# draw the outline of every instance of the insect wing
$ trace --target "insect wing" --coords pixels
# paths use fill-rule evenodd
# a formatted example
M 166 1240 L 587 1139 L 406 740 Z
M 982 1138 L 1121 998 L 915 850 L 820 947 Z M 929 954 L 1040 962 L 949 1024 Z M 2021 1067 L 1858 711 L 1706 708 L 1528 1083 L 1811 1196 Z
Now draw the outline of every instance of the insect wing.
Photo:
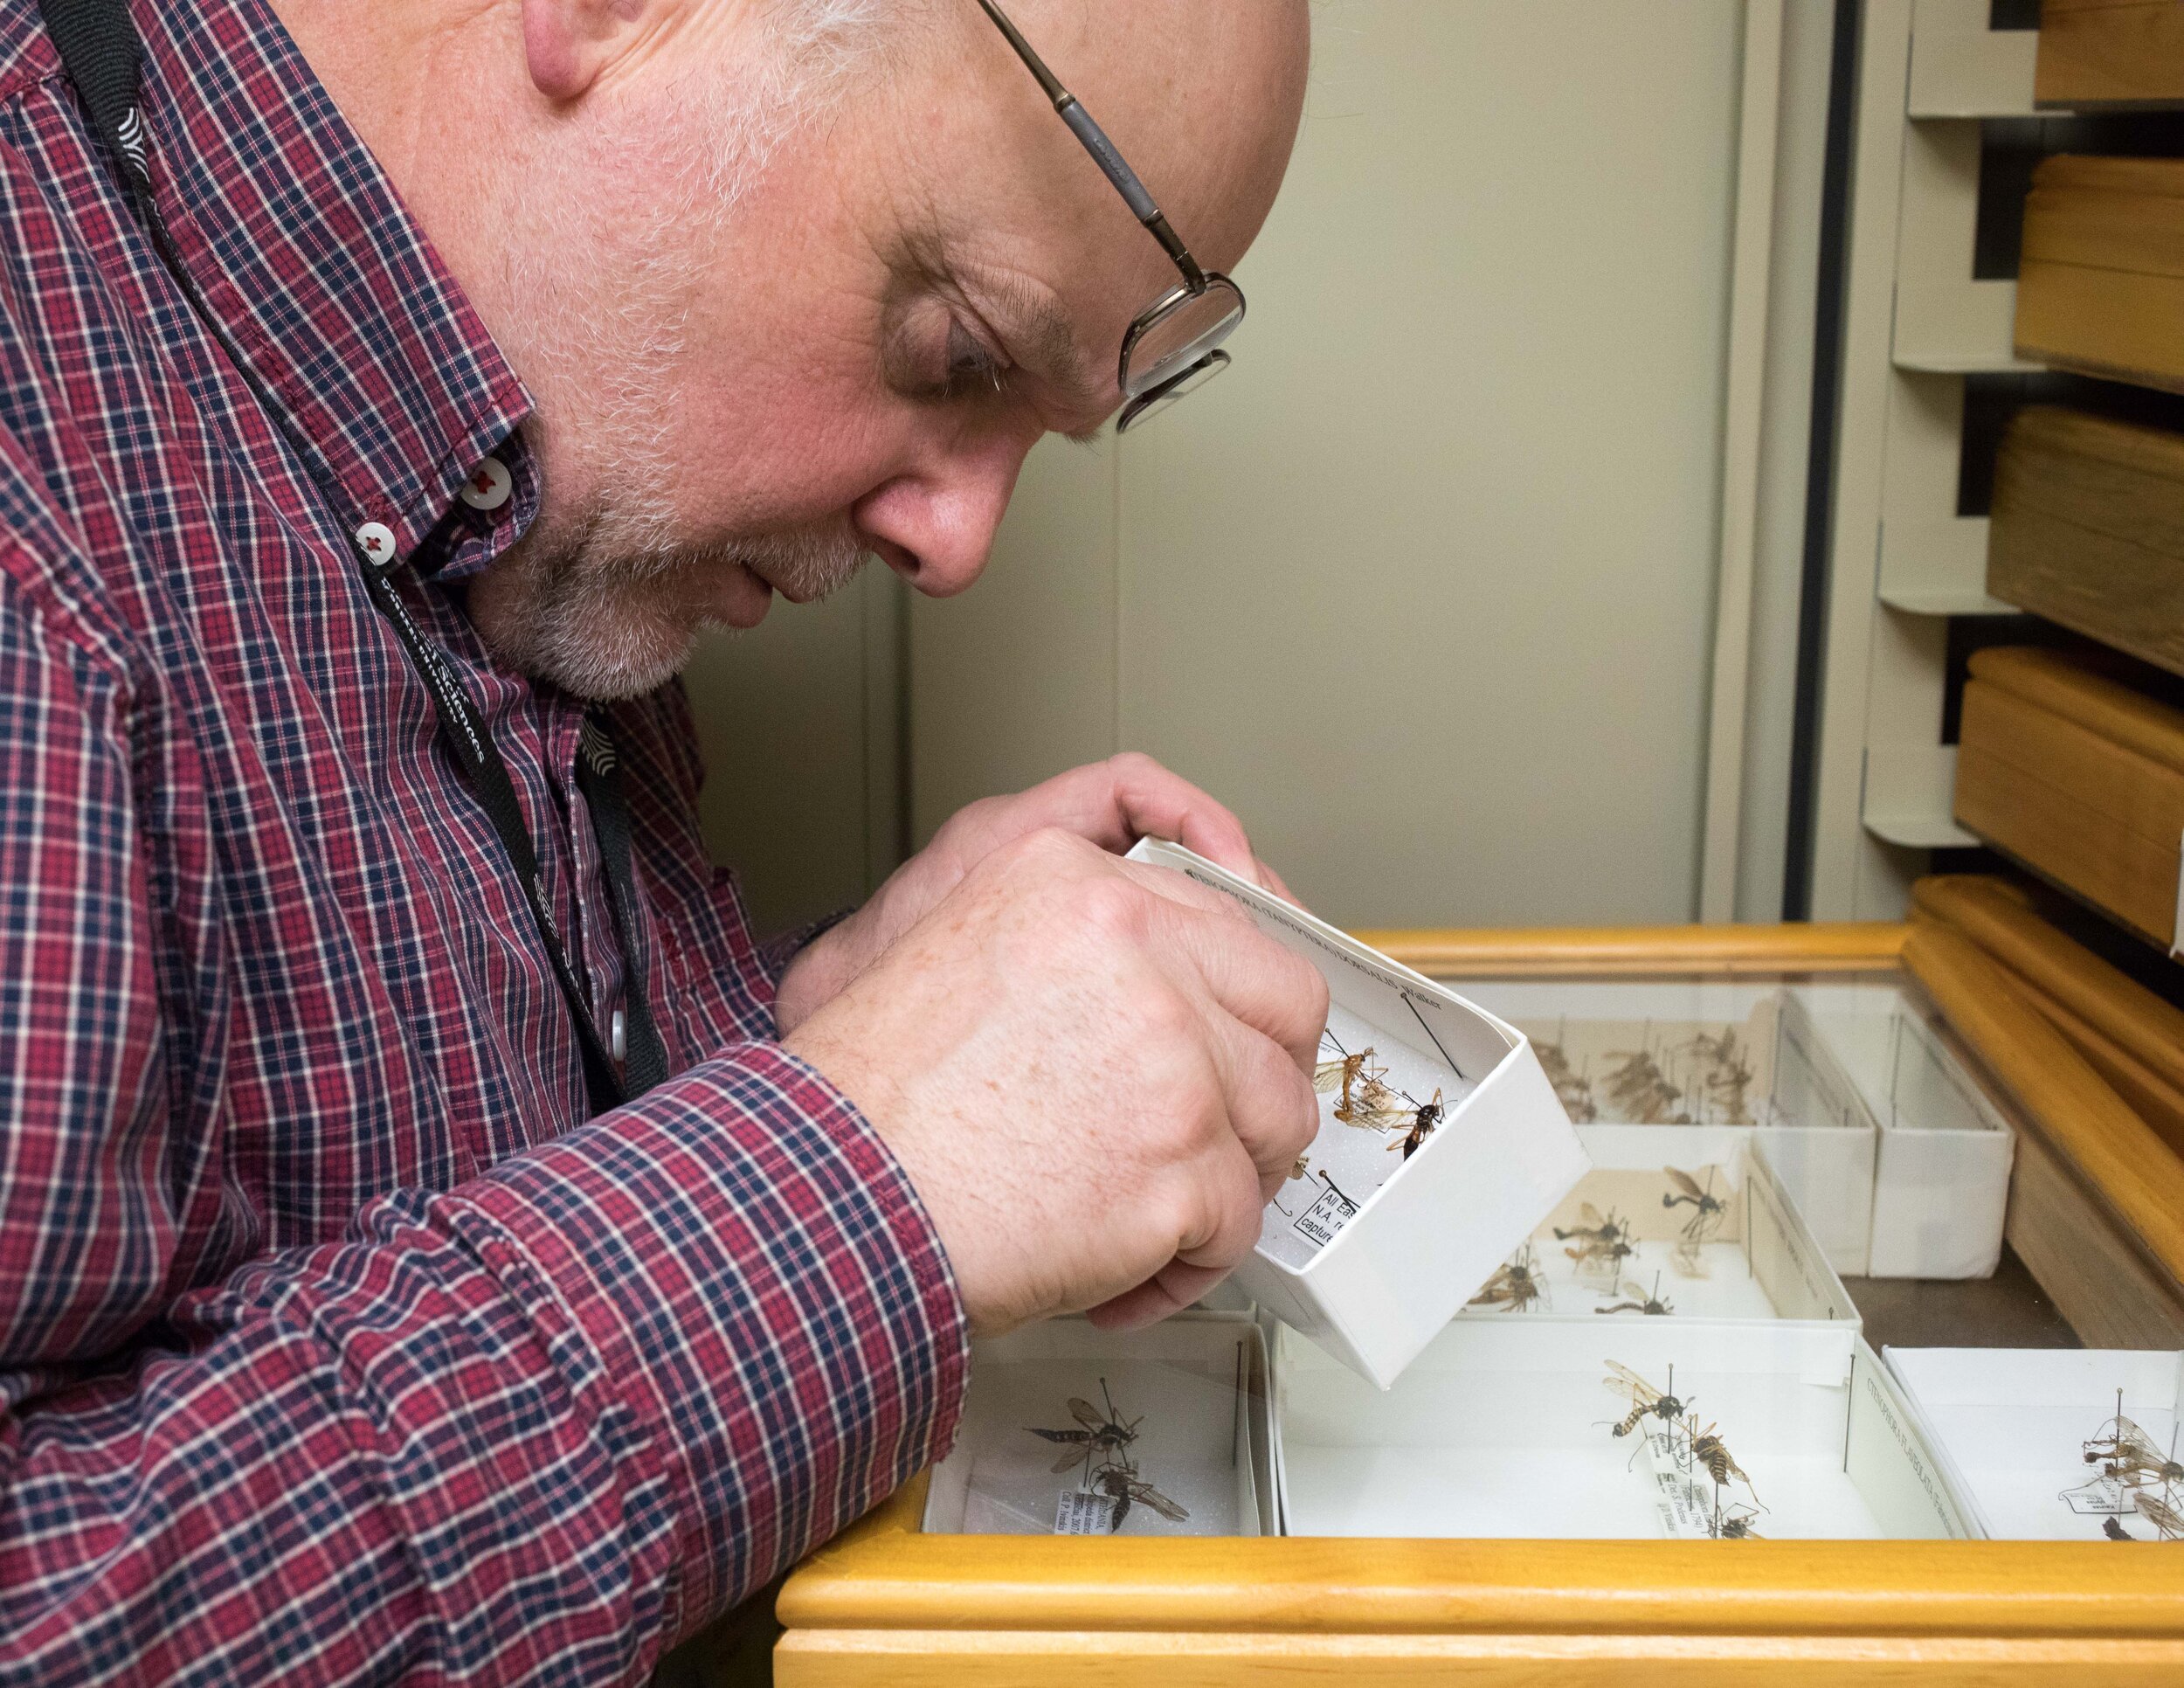
M 1089 1430 L 1097 1433 L 1104 1430 L 1109 1422 L 1102 1412 L 1082 1399 L 1072 1397 L 1067 1401 L 1068 1408 L 1072 1415 Z
M 1580 1203 L 1580 1214 L 1585 1225 L 1596 1230 L 1602 1228 L 1606 1223 L 1604 1217 L 1597 1207 L 1589 1201 Z
M 1339 1060 L 1320 1062 L 1316 1065 L 1314 1074 L 1314 1087 L 1316 1091 L 1322 1094 L 1334 1093 L 1342 1087 L 1344 1072 L 1348 1063 L 1346 1060 Z
M 1060 1473 L 1071 1470 L 1087 1458 L 1088 1455 L 1085 1449 L 1079 1447 L 1062 1455 L 1051 1468 L 1052 1472 Z
M 1188 1520 L 1190 1515 L 1186 1508 L 1165 1496 L 1148 1484 L 1136 1483 L 1130 1485 L 1130 1492 L 1137 1499 L 1144 1502 L 1168 1521 L 1179 1524 Z
M 2138 1511 L 2159 1529 L 2163 1539 L 2172 1540 L 2184 1539 L 2184 1517 L 2164 1501 L 2150 1494 L 2140 1492 L 2137 1498 Z
M 1690 1174 L 1676 1167 L 1664 1167 L 1665 1175 L 1684 1195 L 1696 1200 L 1704 1200 L 1705 1193 Z
M 1606 1362 L 1611 1374 L 1607 1381 L 1608 1387 L 1620 1389 L 1629 1395 L 1635 1407 L 1648 1407 L 1662 1400 L 1662 1393 L 1621 1363 L 1611 1359 Z
M 2159 1474 L 2168 1463 L 2166 1456 L 2143 1429 L 2134 1421 L 2125 1418 L 2118 1420 L 2118 1432 L 2113 1440 L 2115 1457 L 2146 1470 L 2151 1474 Z

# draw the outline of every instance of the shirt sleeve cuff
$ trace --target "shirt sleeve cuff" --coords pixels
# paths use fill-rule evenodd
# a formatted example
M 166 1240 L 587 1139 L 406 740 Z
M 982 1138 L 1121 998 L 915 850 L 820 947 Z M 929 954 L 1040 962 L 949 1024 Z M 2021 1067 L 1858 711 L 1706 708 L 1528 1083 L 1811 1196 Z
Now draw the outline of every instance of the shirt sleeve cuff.
M 576 1369 L 638 1492 L 665 1492 L 676 1514 L 669 1634 L 686 1633 L 860 1515 L 953 1443 L 968 1366 L 968 1330 L 950 1269 L 930 1221 L 903 1172 L 854 1106 L 812 1069 L 770 1043 L 738 1045 L 573 1133 L 511 1160 L 457 1193 L 489 1235 L 518 1252 L 541 1303 L 534 1316 L 580 1348 Z
M 857 911 L 854 905 L 774 937 L 756 946 L 762 973 L 777 990 L 790 964 L 800 951 Z

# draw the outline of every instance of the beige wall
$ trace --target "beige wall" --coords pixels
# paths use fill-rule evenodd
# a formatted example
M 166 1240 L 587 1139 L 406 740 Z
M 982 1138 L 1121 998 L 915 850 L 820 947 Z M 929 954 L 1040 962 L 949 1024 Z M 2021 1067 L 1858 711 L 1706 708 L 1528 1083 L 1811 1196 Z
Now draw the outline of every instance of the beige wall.
M 1229 799 L 1306 899 L 1350 924 L 1683 919 L 1692 914 L 1713 583 L 1740 7 L 1724 0 L 1348 0 L 1316 8 L 1317 61 L 1303 135 L 1281 203 L 1241 275 L 1253 302 L 1229 375 L 1105 459 L 1050 443 L 1028 474 L 988 582 L 962 600 L 912 605 L 910 671 L 913 816 L 920 837 L 959 801 L 1119 744 L 1149 750 Z
M 1230 799 L 1307 900 L 1350 924 L 1681 920 L 1693 914 L 1711 643 L 1741 8 L 1737 0 L 1321 0 L 1307 122 L 1283 200 L 1240 276 L 1253 300 L 1231 373 L 1142 434 L 1088 448 L 1051 440 L 1033 455 L 987 578 L 963 598 L 911 603 L 907 640 L 909 821 L 920 840 L 960 803 L 1127 744 L 1155 752 Z M 711 834 L 767 910 L 800 913 L 860 892 L 886 856 L 893 733 L 870 595 L 855 605 L 779 612 L 757 635 L 712 651 L 693 688 L 715 745 Z

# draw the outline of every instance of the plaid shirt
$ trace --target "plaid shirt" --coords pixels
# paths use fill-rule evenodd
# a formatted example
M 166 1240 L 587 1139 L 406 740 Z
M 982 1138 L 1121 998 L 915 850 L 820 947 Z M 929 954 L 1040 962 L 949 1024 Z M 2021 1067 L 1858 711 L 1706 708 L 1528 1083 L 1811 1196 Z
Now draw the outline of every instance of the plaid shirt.
M 575 783 L 579 706 L 493 666 L 447 590 L 516 539 L 536 508 L 524 390 L 262 0 L 138 1 L 155 188 L 184 263 L 294 429 L 322 453 L 347 505 L 330 510 L 130 219 L 30 0 L 0 0 L 0 1680 L 609 1680 L 642 1675 L 663 1648 L 867 1507 L 951 1440 L 966 1359 L 961 1306 L 928 1218 L 874 1134 L 840 1096 L 771 1041 L 775 960 L 753 943 L 734 886 L 708 866 L 694 818 L 699 771 L 679 689 L 613 711 L 633 821 L 647 987 L 676 1077 L 588 1124 L 578 1046 L 523 899 L 485 815 L 438 745 L 431 698 L 358 581 L 347 532 L 378 522 L 415 560 L 402 590 L 484 707 L 539 842 L 548 889 L 603 1025 L 623 988 L 598 847 Z

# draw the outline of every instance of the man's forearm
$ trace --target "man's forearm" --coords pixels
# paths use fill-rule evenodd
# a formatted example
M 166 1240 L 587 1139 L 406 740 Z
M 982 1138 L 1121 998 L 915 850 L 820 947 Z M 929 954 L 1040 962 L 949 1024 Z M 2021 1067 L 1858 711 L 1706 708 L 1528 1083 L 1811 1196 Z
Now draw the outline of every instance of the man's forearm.
M 404 1192 L 370 1206 L 344 1243 L 253 1263 L 220 1289 L 184 1298 L 172 1317 L 191 1352 L 18 1411 L 10 1425 L 17 1456 L 0 1482 L 0 1544 L 10 1598 L 0 1657 L 42 1684 L 216 1674 L 244 1681 L 430 1676 L 443 1682 L 638 1678 L 667 1645 L 864 1510 L 948 1443 L 961 1397 L 965 1337 L 949 1270 L 914 1194 L 854 1110 L 778 1048 L 750 1045 L 700 1066 L 617 1112 L 443 1195 Z

